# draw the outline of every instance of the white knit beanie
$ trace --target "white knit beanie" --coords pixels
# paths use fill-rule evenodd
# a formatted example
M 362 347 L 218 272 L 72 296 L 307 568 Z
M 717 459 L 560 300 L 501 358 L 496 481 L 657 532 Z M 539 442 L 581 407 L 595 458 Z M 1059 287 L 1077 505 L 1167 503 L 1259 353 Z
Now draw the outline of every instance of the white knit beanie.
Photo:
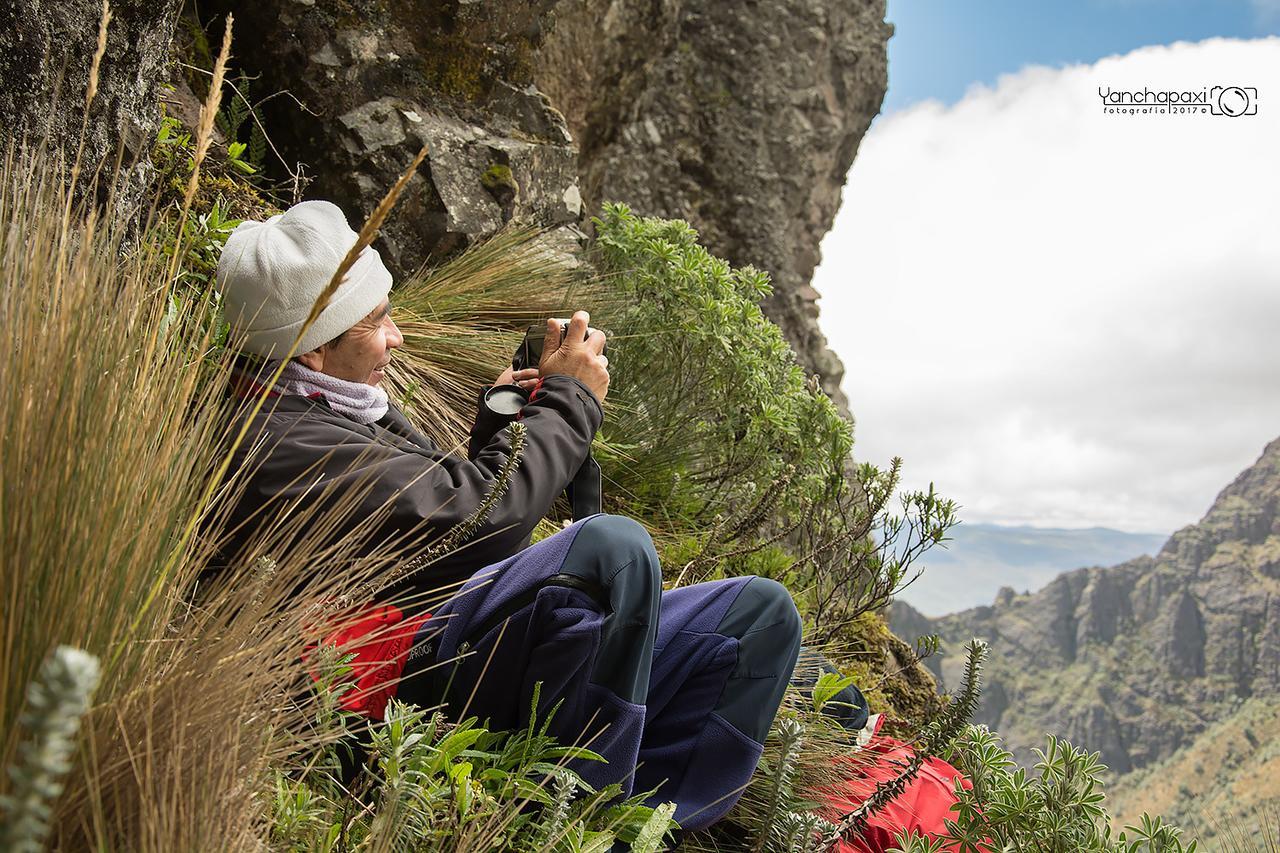
M 263 222 L 247 221 L 240 224 L 227 239 L 220 258 L 216 276 L 233 342 L 243 351 L 266 357 L 283 357 L 298 334 L 320 293 L 325 289 L 346 253 L 358 239 L 339 207 L 329 201 L 304 201 Z M 378 306 L 391 290 L 392 278 L 375 249 L 368 247 L 362 251 L 324 310 L 302 338 L 294 354 L 309 352 L 351 328 Z

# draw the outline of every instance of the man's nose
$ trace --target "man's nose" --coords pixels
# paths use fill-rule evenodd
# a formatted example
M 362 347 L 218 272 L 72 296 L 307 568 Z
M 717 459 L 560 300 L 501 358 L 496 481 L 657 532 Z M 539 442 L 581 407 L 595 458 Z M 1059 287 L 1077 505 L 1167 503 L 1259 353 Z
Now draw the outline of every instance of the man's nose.
M 390 348 L 400 348 L 403 344 L 403 336 L 395 322 L 388 318 L 390 329 L 387 339 L 387 343 Z

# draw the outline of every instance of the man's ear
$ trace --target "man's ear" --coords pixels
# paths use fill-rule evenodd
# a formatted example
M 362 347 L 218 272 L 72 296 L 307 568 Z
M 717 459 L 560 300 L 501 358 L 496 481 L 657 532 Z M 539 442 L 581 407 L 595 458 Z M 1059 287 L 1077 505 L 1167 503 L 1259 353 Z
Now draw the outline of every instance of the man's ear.
M 295 360 L 311 370 L 318 372 L 322 372 L 324 357 L 324 345 L 314 350 L 295 356 Z

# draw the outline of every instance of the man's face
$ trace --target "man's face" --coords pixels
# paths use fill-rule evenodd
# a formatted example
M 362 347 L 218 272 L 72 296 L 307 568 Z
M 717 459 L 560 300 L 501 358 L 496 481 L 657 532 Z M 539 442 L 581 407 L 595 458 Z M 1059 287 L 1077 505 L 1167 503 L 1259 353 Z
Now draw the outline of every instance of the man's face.
M 391 318 L 389 301 L 384 300 L 380 305 L 343 335 L 337 344 L 324 346 L 298 357 L 304 365 L 314 370 L 348 381 L 376 385 L 383 380 L 383 371 L 391 359 L 391 351 L 404 343 L 401 333 Z

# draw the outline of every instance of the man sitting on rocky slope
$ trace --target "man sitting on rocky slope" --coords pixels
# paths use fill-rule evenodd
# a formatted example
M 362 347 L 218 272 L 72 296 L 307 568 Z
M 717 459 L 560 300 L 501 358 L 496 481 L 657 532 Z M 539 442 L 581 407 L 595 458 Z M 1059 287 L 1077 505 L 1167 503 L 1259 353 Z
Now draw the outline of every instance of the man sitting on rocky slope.
M 608 761 L 574 763 L 592 785 L 620 782 L 627 791 L 657 789 L 654 802 L 675 801 L 675 818 L 687 829 L 705 827 L 727 813 L 749 780 L 795 664 L 800 638 L 800 617 L 785 587 L 765 578 L 741 577 L 663 591 L 657 554 L 644 527 L 629 518 L 595 514 L 529 547 L 531 533 L 587 457 L 609 386 L 604 332 L 590 328 L 587 312 L 578 311 L 563 337 L 557 321 L 548 321 L 544 352 L 537 369 L 499 375 L 498 384 L 520 384 L 528 398 L 517 416 L 527 431 L 521 461 L 507 489 L 467 545 L 395 590 L 397 602 L 462 583 L 460 590 L 429 615 L 383 603 L 375 611 L 414 626 L 413 647 L 361 651 L 384 677 L 360 698 L 362 711 L 380 718 L 389 695 L 427 707 L 441 702 L 505 729 L 527 725 L 534 685 L 540 684 L 540 714 L 561 702 L 550 729 L 564 743 L 586 743 Z M 263 388 L 300 332 L 314 303 L 357 238 L 339 209 L 329 202 L 309 200 L 263 222 L 245 222 L 227 239 L 216 278 L 240 358 L 234 388 L 244 398 L 267 394 L 232 462 L 247 482 L 228 527 L 242 526 L 228 550 L 234 553 L 285 504 L 298 507 L 346 493 L 359 498 L 356 510 L 336 537 L 349 535 L 357 524 L 377 520 L 372 545 L 394 541 L 425 546 L 471 516 L 490 492 L 512 449 L 507 417 L 480 407 L 466 459 L 443 451 L 414 428 L 378 384 L 402 339 L 387 301 L 393 279 L 372 247 L 364 250 L 318 318 L 305 332 L 274 388 Z M 231 434 L 251 412 L 243 406 Z

